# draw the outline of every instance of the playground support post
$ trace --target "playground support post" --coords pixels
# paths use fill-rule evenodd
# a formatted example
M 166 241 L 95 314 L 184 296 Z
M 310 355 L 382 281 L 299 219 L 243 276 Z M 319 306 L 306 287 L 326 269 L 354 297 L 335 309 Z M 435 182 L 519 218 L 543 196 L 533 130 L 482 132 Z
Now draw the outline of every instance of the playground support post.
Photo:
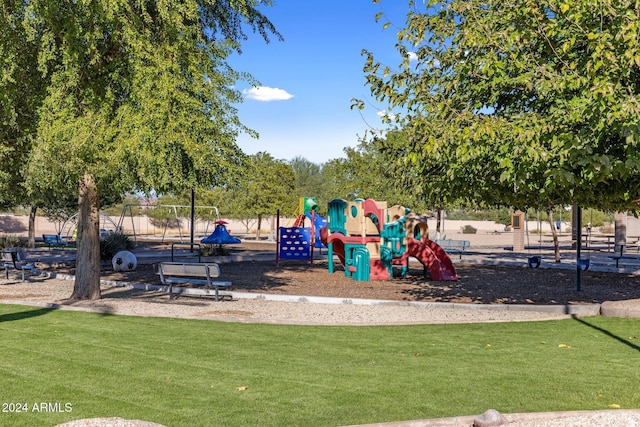
M 311 228 L 310 237 L 310 265 L 313 265 L 314 259 L 315 236 L 315 209 L 312 209 L 311 214 L 311 225 L 310 230 Z
M 190 232 L 190 250 L 192 254 L 194 251 L 195 224 L 195 191 L 192 187 L 191 192 L 191 202 L 190 211 L 191 209 L 190 216 L 191 223 Z
M 280 226 L 280 209 L 277 209 L 276 226 L 276 231 L 275 235 L 276 241 L 276 261 L 275 266 L 277 270 L 279 268 L 279 264 L 280 242 L 280 238 L 279 234 Z
M 582 237 L 582 208 L 576 204 L 576 220 L 575 224 L 576 240 L 576 291 L 581 291 L 581 270 L 580 266 Z

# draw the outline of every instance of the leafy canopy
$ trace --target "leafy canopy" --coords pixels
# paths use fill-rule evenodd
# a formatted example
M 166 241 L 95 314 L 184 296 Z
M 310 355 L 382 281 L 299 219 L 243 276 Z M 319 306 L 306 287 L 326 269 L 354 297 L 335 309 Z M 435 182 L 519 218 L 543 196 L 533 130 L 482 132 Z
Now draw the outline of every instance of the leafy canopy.
M 21 4 L 26 9 L 23 25 L 27 28 L 28 40 L 38 51 L 38 69 L 47 81 L 45 96 L 38 113 L 36 137 L 26 178 L 34 193 L 53 189 L 61 193 L 75 190 L 81 177 L 87 173 L 94 175 L 101 192 L 123 193 L 129 190 L 167 192 L 212 185 L 225 181 L 244 156 L 234 142 L 239 131 L 249 131 L 239 121 L 234 103 L 241 101 L 241 94 L 232 88 L 238 79 L 253 81 L 251 77 L 231 69 L 225 60 L 230 54 L 240 51 L 240 43 L 247 37 L 243 29 L 247 25 L 265 36 L 272 33 L 279 37 L 272 25 L 256 8 L 262 1 L 203 0 L 180 2 L 89 0 L 76 2 L 45 0 L 36 0 Z
M 402 163 L 415 166 L 422 175 L 422 188 L 429 200 L 447 203 L 459 200 L 516 206 L 544 207 L 572 203 L 609 209 L 635 208 L 640 197 L 640 37 L 640 3 L 627 0 L 554 0 L 542 2 L 535 0 L 432 0 L 421 6 L 411 0 L 405 28 L 399 30 L 397 47 L 403 58 L 398 71 L 383 65 L 367 52 L 365 70 L 372 92 L 376 98 L 404 111 L 398 125 L 409 133 L 409 152 L 401 156 Z M 409 52 L 416 52 L 417 62 L 411 61 Z

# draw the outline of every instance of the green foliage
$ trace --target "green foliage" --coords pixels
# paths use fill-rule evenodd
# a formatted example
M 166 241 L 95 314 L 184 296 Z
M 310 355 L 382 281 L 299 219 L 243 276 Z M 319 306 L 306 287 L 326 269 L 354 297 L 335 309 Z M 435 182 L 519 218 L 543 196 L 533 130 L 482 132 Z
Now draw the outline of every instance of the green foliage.
M 283 161 L 274 159 L 271 155 L 264 151 L 248 157 L 246 168 L 237 179 L 235 185 L 231 187 L 228 196 L 233 202 L 233 212 L 241 217 L 245 216 L 257 217 L 275 215 L 278 209 L 284 214 L 291 214 L 295 212 L 299 197 L 295 190 L 295 174 L 292 166 Z
M 51 426 L 77 419 L 118 416 L 127 419 L 148 420 L 175 427 L 209 424 L 229 426 L 336 426 L 479 414 L 494 406 L 504 413 L 607 409 L 614 402 L 624 408 L 640 407 L 637 391 L 637 369 L 628 362 L 637 357 L 639 320 L 598 317 L 539 322 L 361 327 L 325 327 L 252 324 L 164 318 L 108 315 L 12 305 L 1 305 L 3 364 L 7 372 L 20 372 L 3 378 L 3 393 L 19 401 L 42 402 L 45 395 L 57 402 L 72 402 L 73 412 L 4 413 L 3 424 L 14 426 Z M 168 352 L 174 362 L 168 369 Z M 219 404 L 209 404 L 214 397 Z
M 33 140 L 33 136 L 38 124 L 37 114 L 43 98 L 46 80 L 38 69 L 38 48 L 29 42 L 28 29 L 22 24 L 26 17 L 25 2 L 8 0 L 3 2 L 3 6 L 0 10 L 0 71 L 0 133 L 0 207 L 4 208 L 28 203 L 24 181 L 24 165 L 27 160 Z
M 612 213 L 600 211 L 595 209 L 582 209 L 582 224 L 586 226 L 586 224 L 591 223 L 593 227 L 600 227 L 606 224 L 614 224 L 614 216 Z
M 127 204 L 136 205 L 140 203 L 145 203 L 146 199 L 141 198 L 130 195 L 126 195 L 120 201 L 113 203 L 106 204 L 102 201 L 101 211 L 106 214 L 112 217 L 119 217 L 122 213 L 123 207 Z
M 346 147 L 344 151 L 346 155 L 346 159 L 334 159 L 325 164 L 322 172 L 330 197 L 327 202 L 335 198 L 344 198 L 350 200 L 357 198 L 371 198 L 381 201 L 387 201 L 388 205 L 400 204 L 409 208 L 416 212 L 424 212 L 428 207 L 420 197 L 420 190 L 416 186 L 416 175 L 413 170 L 397 163 L 398 150 L 406 145 L 406 133 L 396 131 L 387 133 L 385 137 L 376 137 L 369 140 L 363 139 L 356 148 Z
M 5 249 L 15 247 L 27 247 L 28 242 L 24 239 L 18 236 L 6 235 L 0 237 L 0 249 Z
M 100 239 L 100 258 L 104 260 L 111 260 L 116 253 L 125 250 L 129 251 L 135 248 L 135 243 L 131 240 L 129 236 L 122 233 L 108 233 Z
M 303 197 L 311 197 L 316 194 L 323 184 L 322 170 L 322 166 L 311 162 L 304 158 L 301 157 L 297 157 L 289 162 L 293 170 L 295 177 L 295 191 Z
M 235 104 L 242 101 L 242 94 L 234 87 L 239 80 L 256 83 L 250 75 L 233 70 L 227 62 L 230 55 L 241 52 L 241 42 L 247 39 L 245 28 L 258 32 L 268 42 L 270 33 L 282 39 L 258 7 L 271 4 L 270 0 L 150 2 L 118 2 L 99 0 L 72 2 L 53 0 L 34 0 L 19 2 L 9 0 L 3 4 L 0 17 L 0 103 L 0 178 L 17 176 L 20 186 L 9 183 L 8 190 L 0 185 L 0 205 L 16 197 L 11 188 L 27 189 L 31 202 L 38 203 L 43 199 L 64 200 L 73 194 L 83 194 L 81 186 L 90 183 L 90 198 L 79 197 L 79 221 L 85 226 L 78 242 L 78 256 L 89 261 L 78 265 L 75 294 L 79 287 L 94 289 L 81 295 L 99 295 L 98 258 L 88 256 L 98 252 L 98 232 L 95 221 L 84 221 L 90 214 L 97 215 L 102 197 L 108 205 L 129 191 L 168 193 L 227 183 L 245 158 L 235 141 L 240 132 L 255 133 L 240 123 Z M 21 174 L 11 172 L 24 166 Z
M 446 219 L 455 220 L 465 220 L 488 221 L 493 221 L 499 224 L 510 225 L 511 223 L 511 212 L 507 209 L 493 209 L 477 210 L 453 209 L 451 210 L 447 210 L 446 215 Z
M 404 111 L 397 124 L 409 135 L 405 151 L 400 151 L 399 161 L 420 174 L 423 194 L 432 203 L 446 205 L 457 202 L 547 209 L 557 205 L 577 204 L 614 210 L 635 209 L 640 198 L 640 87 L 637 83 L 640 75 L 640 40 L 637 36 L 640 26 L 633 2 L 614 0 L 541 3 L 533 0 L 512 3 L 478 0 L 438 0 L 430 2 L 421 10 L 418 2 L 410 0 L 406 24 L 398 33 L 398 49 L 402 59 L 397 71 L 378 62 L 368 52 L 364 70 L 373 94 L 377 99 Z M 417 55 L 417 64 L 409 60 L 409 49 Z
M 232 250 L 228 245 L 222 244 L 212 245 L 214 244 L 208 245 L 209 244 L 201 246 L 201 256 L 227 256 L 231 254 Z

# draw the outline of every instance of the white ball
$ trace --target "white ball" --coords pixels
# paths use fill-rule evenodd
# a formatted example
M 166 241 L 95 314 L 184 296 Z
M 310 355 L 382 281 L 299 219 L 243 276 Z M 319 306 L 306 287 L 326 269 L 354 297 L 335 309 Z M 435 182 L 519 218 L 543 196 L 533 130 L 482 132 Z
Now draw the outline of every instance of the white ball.
M 128 251 L 120 251 L 114 256 L 112 260 L 112 264 L 114 271 L 130 271 L 134 270 L 137 266 L 137 261 L 136 256 L 132 253 Z

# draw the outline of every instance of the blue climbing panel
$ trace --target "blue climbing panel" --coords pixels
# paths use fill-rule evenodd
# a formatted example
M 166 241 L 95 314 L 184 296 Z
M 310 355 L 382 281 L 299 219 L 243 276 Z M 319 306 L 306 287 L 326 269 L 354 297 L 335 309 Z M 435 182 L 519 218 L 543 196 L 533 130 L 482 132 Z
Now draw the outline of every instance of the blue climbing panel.
M 309 227 L 281 227 L 279 230 L 279 236 L 280 246 L 279 257 L 283 259 L 309 259 L 311 255 L 311 237 L 310 239 L 311 232 Z

